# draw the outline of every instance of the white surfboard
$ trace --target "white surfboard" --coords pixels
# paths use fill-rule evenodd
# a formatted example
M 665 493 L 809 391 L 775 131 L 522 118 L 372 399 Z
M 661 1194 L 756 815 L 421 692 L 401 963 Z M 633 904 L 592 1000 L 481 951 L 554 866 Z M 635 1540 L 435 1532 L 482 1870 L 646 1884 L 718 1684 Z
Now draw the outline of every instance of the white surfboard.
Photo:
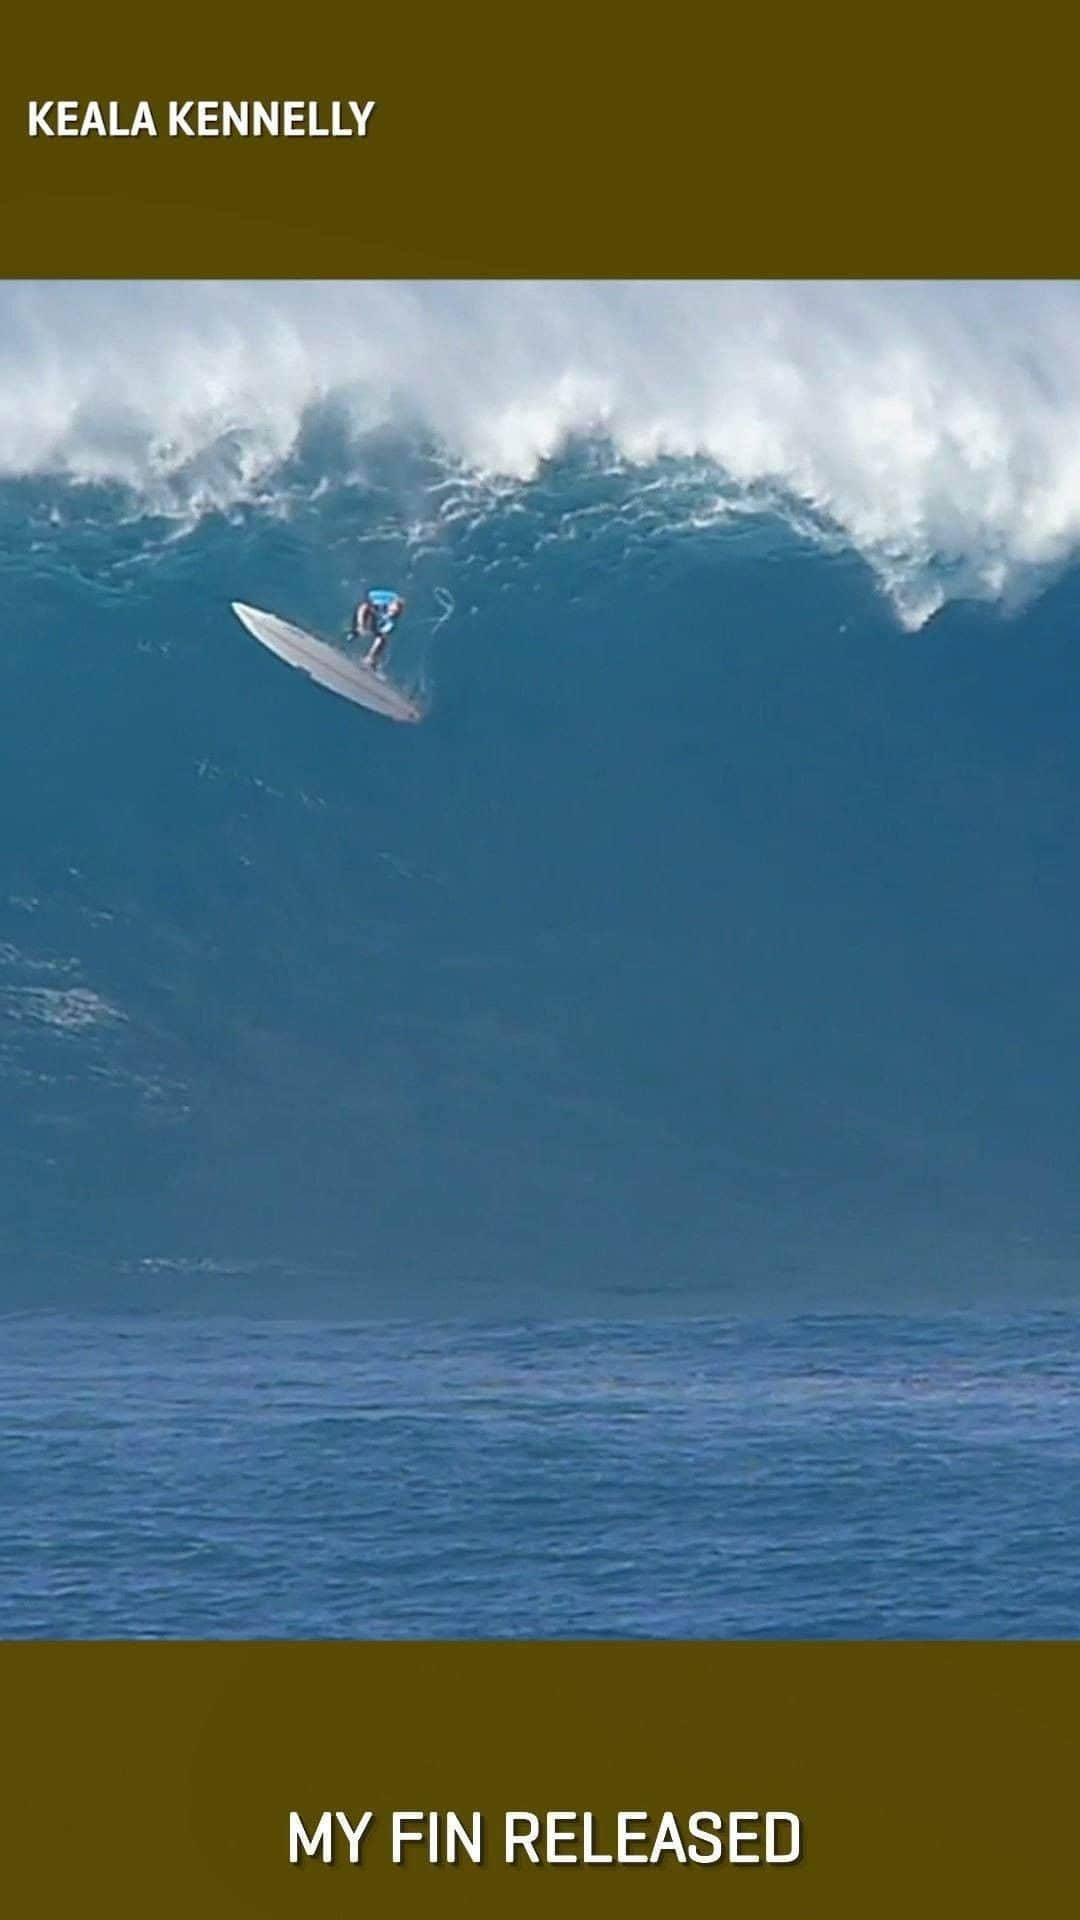
M 357 660 L 353 660 L 336 648 L 277 616 L 234 601 L 232 609 L 245 628 L 265 647 L 327 689 L 371 711 L 401 722 L 417 723 L 424 718 L 424 710 L 399 689 Z

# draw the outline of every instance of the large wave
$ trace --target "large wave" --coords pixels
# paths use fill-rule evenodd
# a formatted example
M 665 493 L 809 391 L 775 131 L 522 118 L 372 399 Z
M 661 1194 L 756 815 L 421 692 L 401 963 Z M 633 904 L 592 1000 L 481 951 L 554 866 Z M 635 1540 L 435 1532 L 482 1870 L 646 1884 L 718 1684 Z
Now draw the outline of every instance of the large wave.
M 598 441 L 624 469 L 696 464 L 695 522 L 748 503 L 779 511 L 825 540 L 849 542 L 872 566 L 906 625 L 917 626 L 950 596 L 1016 601 L 1080 547 L 1080 287 L 1023 283 L 99 283 L 9 283 L 0 290 L 0 475 L 116 484 L 153 512 L 199 513 L 257 495 L 267 502 L 316 421 L 334 420 L 339 451 L 359 464 L 372 435 L 388 428 L 415 434 L 475 481 L 527 488 L 569 441 Z M 686 497 L 672 481 L 671 514 L 688 511 Z

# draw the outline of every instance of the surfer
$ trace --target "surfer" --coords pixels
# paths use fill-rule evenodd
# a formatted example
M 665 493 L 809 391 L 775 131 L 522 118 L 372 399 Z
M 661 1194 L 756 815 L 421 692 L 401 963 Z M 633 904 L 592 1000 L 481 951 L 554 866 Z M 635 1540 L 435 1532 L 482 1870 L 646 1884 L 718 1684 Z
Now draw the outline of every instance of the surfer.
M 367 639 L 369 643 L 363 662 L 366 667 L 375 668 L 381 659 L 398 622 L 404 614 L 405 600 L 394 590 L 371 588 L 355 609 L 350 634 L 353 640 Z

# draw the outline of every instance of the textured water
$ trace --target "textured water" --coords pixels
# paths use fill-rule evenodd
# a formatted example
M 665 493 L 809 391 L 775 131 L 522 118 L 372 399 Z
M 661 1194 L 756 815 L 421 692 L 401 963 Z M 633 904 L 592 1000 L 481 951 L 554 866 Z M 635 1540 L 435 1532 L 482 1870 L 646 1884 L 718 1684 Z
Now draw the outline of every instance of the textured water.
M 351 287 L 0 287 L 0 1631 L 18 1634 L 1070 1634 L 1076 1631 L 1080 1068 L 1080 486 L 1080 288 L 504 286 Z M 333 637 L 372 580 L 408 596 L 390 669 L 431 704 L 422 727 L 395 728 L 322 693 L 256 647 L 228 610 L 238 598 Z
M 0 1322 L 0 1634 L 20 1636 L 962 1636 L 1074 1637 L 1080 1628 L 1080 1320 L 1049 1315 L 492 1324 L 329 1323 L 35 1315 Z
M 436 518 L 429 551 L 413 553 L 403 524 L 381 531 L 382 490 L 306 479 L 299 498 L 204 519 L 185 534 L 122 518 L 119 498 L 56 487 L 0 488 L 7 635 L 0 651 L 0 810 L 5 823 L 0 920 L 0 1298 L 8 1305 L 155 1304 L 295 1312 L 539 1315 L 726 1310 L 1062 1304 L 1074 1297 L 1080 1238 L 1073 1146 L 1080 1124 L 1075 823 L 1080 802 L 1080 577 L 1071 573 L 1016 619 L 959 607 L 905 636 L 857 561 L 808 549 L 778 521 L 679 533 L 680 492 L 608 475 L 595 455 L 578 454 L 507 506 L 444 518 L 430 460 L 410 481 Z M 264 655 L 227 610 L 236 594 L 332 632 L 368 571 L 412 590 L 394 670 L 428 677 L 433 710 L 422 728 L 398 729 L 336 701 Z M 437 632 L 444 591 L 458 610 Z

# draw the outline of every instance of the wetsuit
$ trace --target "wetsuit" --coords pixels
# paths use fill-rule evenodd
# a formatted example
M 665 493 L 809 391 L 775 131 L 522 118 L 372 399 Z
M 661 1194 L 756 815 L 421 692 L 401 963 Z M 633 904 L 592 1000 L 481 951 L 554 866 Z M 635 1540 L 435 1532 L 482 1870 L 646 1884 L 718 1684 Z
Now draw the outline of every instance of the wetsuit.
M 398 616 L 396 612 L 390 612 L 401 604 L 400 597 L 395 591 L 375 588 L 368 591 L 366 598 L 366 606 L 371 609 L 372 618 L 369 630 L 378 638 L 387 638 L 394 630 Z

